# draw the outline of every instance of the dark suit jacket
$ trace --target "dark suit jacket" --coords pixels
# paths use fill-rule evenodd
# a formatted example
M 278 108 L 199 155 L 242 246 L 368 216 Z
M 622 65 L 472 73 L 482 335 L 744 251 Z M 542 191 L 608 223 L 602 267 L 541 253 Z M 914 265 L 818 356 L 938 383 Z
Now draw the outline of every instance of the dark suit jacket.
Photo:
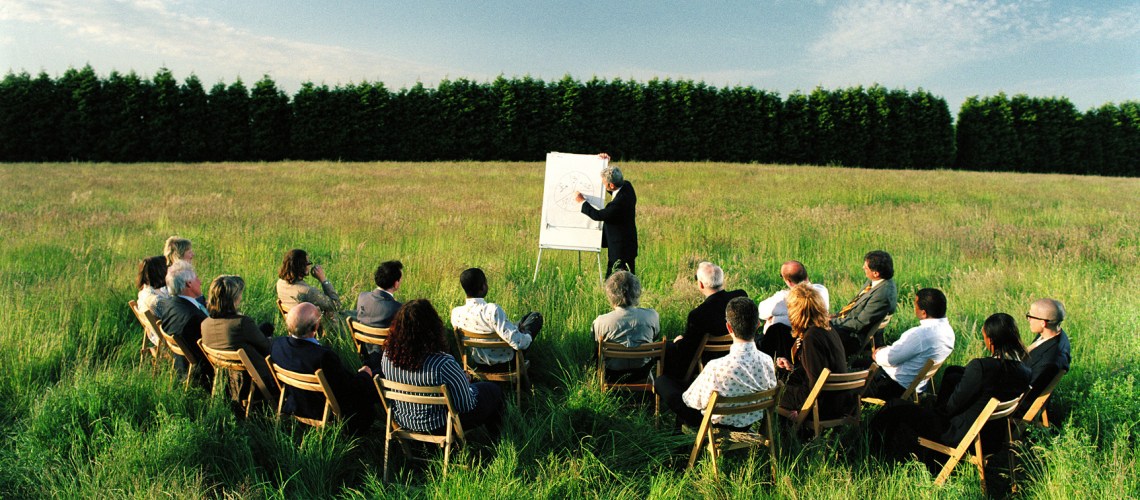
M 356 319 L 366 325 L 381 328 L 389 328 L 392 319 L 401 306 L 401 302 L 395 300 L 391 294 L 383 290 L 377 289 L 372 291 L 362 293 L 358 296 Z
M 843 317 L 832 320 L 832 326 L 841 336 L 863 336 L 867 334 L 867 329 L 876 327 L 886 315 L 895 313 L 897 306 L 897 289 L 894 280 L 888 278 L 865 294 L 856 298 L 854 307 Z M 867 281 L 862 288 L 871 282 Z
M 203 374 L 212 374 L 212 367 L 204 358 L 196 342 L 202 337 L 201 326 L 203 321 L 208 317 L 206 313 L 184 298 L 177 296 L 161 299 L 160 309 L 164 311 L 161 320 L 161 325 L 164 331 L 182 342 L 186 352 L 194 357 L 198 362 Z
M 799 410 L 825 367 L 838 374 L 847 373 L 848 369 L 844 347 L 837 333 L 832 330 L 812 327 L 804 332 L 802 345 L 796 352 L 795 367 L 787 382 L 785 391 L 779 403 L 781 407 L 792 410 Z M 855 405 L 857 393 L 852 392 L 829 391 L 818 394 L 820 416 L 825 419 L 836 418 L 850 413 Z
M 707 336 L 722 336 L 727 334 L 725 311 L 727 305 L 730 300 L 737 297 L 747 297 L 747 293 L 742 290 L 727 291 L 721 290 L 709 296 L 688 314 L 685 332 L 679 342 L 672 344 L 666 358 L 666 369 L 675 380 L 683 379 L 686 371 L 691 363 L 702 340 Z
M 637 197 L 631 182 L 626 181 L 611 201 L 602 209 L 596 209 L 589 203 L 583 202 L 581 212 L 596 221 L 603 221 L 603 235 L 602 246 L 609 249 L 611 261 L 616 257 L 625 260 L 634 260 L 638 254 L 638 243 L 635 219 Z
M 204 344 L 214 349 L 229 350 L 245 349 L 253 364 L 267 385 L 272 385 L 272 376 L 264 359 L 270 352 L 270 341 L 251 318 L 240 314 L 234 317 L 222 318 L 207 318 L 201 323 L 202 339 Z
M 1026 394 L 1019 406 L 1018 414 L 1022 415 L 1057 374 L 1061 370 L 1069 370 L 1071 359 L 1071 345 L 1066 333 L 1062 331 L 1058 336 L 1046 341 L 1030 352 L 1025 364 L 1031 371 L 1031 388 Z
M 271 343 L 270 356 L 272 362 L 290 371 L 312 374 L 321 368 L 343 412 L 349 415 L 364 411 L 371 412 L 370 404 L 379 401 L 379 396 L 367 374 L 350 370 L 330 348 L 301 339 L 288 336 L 275 338 Z M 321 418 L 325 402 L 323 395 L 307 391 L 298 391 L 286 386 L 286 397 L 282 410 L 287 413 L 309 418 Z
M 954 446 L 962 439 L 991 397 L 995 397 L 1000 401 L 1010 400 L 1025 392 L 1029 385 L 1031 372 L 1028 367 L 1019 361 L 1005 360 L 991 357 L 973 359 L 965 367 L 962 377 L 944 404 L 938 408 L 939 413 L 949 418 L 950 427 L 942 436 L 942 443 Z

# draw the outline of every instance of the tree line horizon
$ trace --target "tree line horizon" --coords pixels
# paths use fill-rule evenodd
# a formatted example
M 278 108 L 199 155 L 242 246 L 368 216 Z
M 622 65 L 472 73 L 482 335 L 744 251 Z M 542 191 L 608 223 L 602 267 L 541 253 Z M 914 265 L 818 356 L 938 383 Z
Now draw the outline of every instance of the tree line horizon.
M 945 99 L 923 90 L 888 89 L 878 84 L 830 90 L 818 87 L 808 93 L 794 91 L 786 96 L 749 86 L 717 87 L 690 80 L 577 80 L 569 75 L 551 83 L 528 76 L 478 82 L 463 78 L 442 81 L 433 89 L 420 83 L 392 92 L 381 81 L 332 86 L 307 82 L 290 98 L 267 74 L 248 89 L 240 78 L 229 84 L 219 80 L 208 91 L 193 73 L 180 83 L 163 67 L 150 79 L 114 71 L 103 79 L 88 65 L 53 78 L 46 73 L 9 72 L 0 83 L 0 162 L 187 162 L 308 160 L 381 161 L 541 161 L 549 151 L 589 152 L 606 151 L 620 161 L 703 161 L 827 165 L 869 168 L 940 169 L 1065 173 L 1140 177 L 1140 101 L 1111 102 L 1082 113 L 1065 97 L 995 96 L 967 98 L 954 121 Z

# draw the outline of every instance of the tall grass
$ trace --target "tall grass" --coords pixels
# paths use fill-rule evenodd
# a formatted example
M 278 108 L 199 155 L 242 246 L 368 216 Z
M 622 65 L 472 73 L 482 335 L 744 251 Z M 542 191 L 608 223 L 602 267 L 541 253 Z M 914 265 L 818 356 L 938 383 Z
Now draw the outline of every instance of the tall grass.
M 598 286 L 594 256 L 545 251 L 538 281 L 533 283 L 543 165 L 471 162 L 422 164 L 371 163 L 0 165 L 0 367 L 0 496 L 246 497 L 733 497 L 970 497 L 980 495 L 975 471 L 965 466 L 941 489 L 919 463 L 887 464 L 868 453 L 862 430 L 845 430 L 808 444 L 782 434 L 777 481 L 770 481 L 765 453 L 730 455 L 716 477 L 707 461 L 685 472 L 690 436 L 670 434 L 671 416 L 656 424 L 646 407 L 600 391 L 593 375 L 591 321 L 608 308 Z M 1134 179 L 936 171 L 920 172 L 698 163 L 638 163 L 623 165 L 641 195 L 638 219 L 642 252 L 637 264 L 645 291 L 642 304 L 659 310 L 668 338 L 683 330 L 685 314 L 701 300 L 690 278 L 697 262 L 708 259 L 725 267 L 729 286 L 760 298 L 782 287 L 777 266 L 791 257 L 805 262 L 813 280 L 829 286 L 834 310 L 858 290 L 862 254 L 879 247 L 895 256 L 901 307 L 887 334 L 889 340 L 916 323 L 911 305 L 915 290 L 932 285 L 946 291 L 958 344 L 949 362 L 961 364 L 981 353 L 980 322 L 995 311 L 1020 315 L 1035 297 L 1056 297 L 1066 304 L 1075 365 L 1056 391 L 1051 415 L 1061 430 L 1035 433 L 1024 447 L 1019 490 L 1031 496 L 1066 498 L 1095 491 L 1116 497 L 1137 496 L 1140 338 L 1140 182 Z M 395 459 L 396 481 L 380 481 L 384 438 L 375 433 L 353 440 L 334 428 L 311 432 L 262 412 L 248 421 L 235 418 L 226 401 L 172 382 L 167 367 L 139 367 L 137 351 L 142 331 L 126 308 L 139 259 L 159 253 L 164 239 L 174 233 L 194 240 L 196 268 L 205 281 L 221 273 L 241 274 L 248 283 L 242 308 L 256 319 L 276 321 L 274 283 L 283 252 L 298 246 L 324 267 L 348 305 L 372 286 L 371 273 L 380 261 L 400 258 L 406 266 L 401 299 L 428 297 L 443 314 L 463 300 L 457 274 L 472 265 L 488 271 L 492 299 L 517 318 L 529 309 L 543 312 L 547 325 L 530 353 L 535 390 L 508 411 L 501 440 L 476 439 L 443 478 L 438 459 L 424 468 Z M 355 365 L 350 340 L 332 335 L 327 342 Z

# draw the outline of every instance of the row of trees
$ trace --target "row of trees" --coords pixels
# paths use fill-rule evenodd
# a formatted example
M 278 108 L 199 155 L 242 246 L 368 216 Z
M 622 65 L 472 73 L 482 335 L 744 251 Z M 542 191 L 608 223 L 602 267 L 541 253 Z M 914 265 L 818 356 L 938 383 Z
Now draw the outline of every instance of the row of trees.
M 780 95 L 750 87 L 718 88 L 687 80 L 576 80 L 568 76 L 550 83 L 527 76 L 484 83 L 463 79 L 441 81 L 434 90 L 420 84 L 393 92 L 380 83 L 363 83 L 332 87 L 307 83 L 291 98 L 266 76 L 249 88 L 240 80 L 207 88 L 193 74 L 180 84 L 166 68 L 150 79 L 114 72 L 102 79 L 87 65 L 54 79 L 46 74 L 10 73 L 0 82 L 0 161 L 253 161 L 341 159 L 346 160 L 541 160 L 548 151 L 607 151 L 621 159 L 669 161 L 719 161 L 839 165 L 882 168 L 946 168 L 1057 171 L 1136 175 L 1140 128 L 1136 103 L 1103 107 L 1082 115 L 1066 100 L 1000 96 L 966 101 L 956 131 L 946 101 L 923 90 L 910 91 L 873 86 Z

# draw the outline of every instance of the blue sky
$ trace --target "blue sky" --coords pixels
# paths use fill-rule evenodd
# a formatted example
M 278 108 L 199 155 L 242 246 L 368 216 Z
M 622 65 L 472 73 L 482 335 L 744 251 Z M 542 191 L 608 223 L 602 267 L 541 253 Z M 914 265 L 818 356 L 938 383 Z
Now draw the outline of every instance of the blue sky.
M 1140 1 L 984 0 L 905 0 L 603 1 L 557 2 L 534 1 L 402 2 L 371 1 L 3 0 L 0 4 L 0 70 L 58 73 L 90 63 L 102 76 L 113 70 L 151 76 L 159 67 L 168 67 L 180 81 L 193 72 L 207 84 L 241 78 L 249 84 L 267 74 L 292 95 L 304 80 L 331 85 L 380 80 L 394 90 L 420 81 L 431 87 L 445 77 L 487 81 L 499 76 L 534 76 L 550 81 L 569 74 L 581 80 L 593 77 L 647 80 L 653 77 L 702 80 L 714 86 L 748 85 L 788 95 L 791 91 L 879 84 L 890 88 L 925 89 L 946 98 L 953 113 L 967 96 L 1005 93 L 1069 97 L 1081 111 L 1108 102 L 1140 99 Z

